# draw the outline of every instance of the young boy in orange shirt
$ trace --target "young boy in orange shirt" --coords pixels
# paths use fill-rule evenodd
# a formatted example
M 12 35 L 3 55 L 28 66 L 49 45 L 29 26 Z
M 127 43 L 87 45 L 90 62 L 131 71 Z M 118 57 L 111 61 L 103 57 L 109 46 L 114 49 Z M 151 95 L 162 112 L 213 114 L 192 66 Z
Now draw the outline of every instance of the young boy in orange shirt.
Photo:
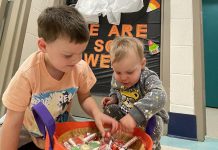
M 67 117 L 69 114 L 71 104 L 74 94 L 77 93 L 79 102 L 86 113 L 92 116 L 103 137 L 105 134 L 103 124 L 110 124 L 113 132 L 118 129 L 118 122 L 114 119 L 102 113 L 97 106 L 90 94 L 90 90 L 95 83 L 96 79 L 92 71 L 85 61 L 82 60 L 82 55 L 87 45 L 89 38 L 89 33 L 87 25 L 80 13 L 74 8 L 67 6 L 60 6 L 58 7 L 51 7 L 44 10 L 38 18 L 38 46 L 39 50 L 27 58 L 25 62 L 21 65 L 9 84 L 2 97 L 3 103 L 7 109 L 5 120 L 1 128 L 0 139 L 0 150 L 14 150 L 26 143 L 33 141 L 36 146 L 42 149 L 44 148 L 44 141 L 34 119 L 31 108 L 38 103 L 41 102 L 46 106 L 54 118 L 57 120 L 67 121 Z M 19 141 L 19 138 L 23 137 L 25 134 L 27 141 Z M 21 127 L 24 134 L 20 135 Z

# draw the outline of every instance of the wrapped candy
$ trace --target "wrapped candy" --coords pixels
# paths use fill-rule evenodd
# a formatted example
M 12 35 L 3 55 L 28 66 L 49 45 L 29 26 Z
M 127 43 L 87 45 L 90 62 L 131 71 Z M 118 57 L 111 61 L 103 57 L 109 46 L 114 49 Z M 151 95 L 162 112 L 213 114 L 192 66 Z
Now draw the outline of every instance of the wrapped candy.
M 129 146 L 130 146 L 139 139 L 137 138 L 139 137 L 134 137 L 127 142 L 126 143 L 122 140 L 114 138 L 108 130 L 105 135 L 105 137 L 99 138 L 98 137 L 99 134 L 95 133 L 88 133 L 84 135 L 80 135 L 76 137 L 70 137 L 66 142 L 65 140 L 63 144 L 66 149 L 67 150 L 127 150 Z
M 66 141 L 63 143 L 64 147 L 68 150 L 71 150 L 71 148 L 70 144 Z

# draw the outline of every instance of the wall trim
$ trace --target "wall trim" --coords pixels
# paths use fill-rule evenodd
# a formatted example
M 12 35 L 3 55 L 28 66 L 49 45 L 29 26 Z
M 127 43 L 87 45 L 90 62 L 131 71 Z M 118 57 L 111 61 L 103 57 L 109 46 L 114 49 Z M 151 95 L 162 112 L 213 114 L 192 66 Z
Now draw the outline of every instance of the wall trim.
M 197 138 L 200 142 L 205 140 L 206 130 L 206 114 L 205 95 L 205 90 L 204 92 L 205 86 L 204 67 L 204 60 L 203 41 L 203 32 L 202 21 L 203 23 L 202 16 L 202 1 L 200 0 L 192 0 L 193 12 L 193 44 L 194 68 L 194 105 L 196 117 L 197 125 Z
M 8 2 L 6 1 L 8 0 L 1 0 L 0 3 L 0 46 L 2 42 L 2 38 L 4 26 L 5 18 L 4 19 L 5 14 L 6 6 Z M 2 56 L 2 51 L 0 51 L 0 61 Z
M 0 79 L 0 97 L 1 99 L 3 93 L 14 74 L 18 68 L 19 66 L 20 56 L 21 56 L 24 39 L 24 38 L 26 31 L 27 22 L 29 14 L 31 4 L 32 0 L 24 0 L 22 1 L 8 1 L 7 9 L 4 9 L 8 11 L 7 12 L 5 16 L 5 26 L 0 47 L 0 51 L 2 52 L 2 56 L 0 59 L 0 66 L 1 70 Z M 3 108 L 2 101 L 0 101 L 0 102 L 0 116 L 4 114 L 6 110 L 4 106 Z
M 161 3 L 161 41 L 161 47 L 160 66 L 160 78 L 162 81 L 162 82 L 167 94 L 167 102 L 165 108 L 169 113 L 170 109 L 170 1 L 172 0 L 162 0 Z M 165 134 L 167 134 L 167 127 L 165 127 L 164 135 Z

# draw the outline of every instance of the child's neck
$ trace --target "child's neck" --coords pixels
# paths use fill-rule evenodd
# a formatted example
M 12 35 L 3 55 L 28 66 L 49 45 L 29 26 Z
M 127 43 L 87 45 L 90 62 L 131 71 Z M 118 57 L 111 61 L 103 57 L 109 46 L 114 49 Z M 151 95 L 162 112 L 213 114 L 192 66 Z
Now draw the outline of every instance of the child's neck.
M 48 72 L 51 76 L 52 77 L 56 80 L 59 80 L 57 81 L 61 80 L 64 74 L 65 73 L 58 70 L 55 68 L 54 67 L 47 58 L 46 56 L 45 58 L 45 65 Z

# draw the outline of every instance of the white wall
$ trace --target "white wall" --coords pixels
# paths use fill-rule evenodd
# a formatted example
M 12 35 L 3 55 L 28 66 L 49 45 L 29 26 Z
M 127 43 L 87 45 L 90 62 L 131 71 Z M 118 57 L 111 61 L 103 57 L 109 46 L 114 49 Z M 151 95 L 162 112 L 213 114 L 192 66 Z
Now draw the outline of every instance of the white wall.
M 171 61 L 170 68 L 170 112 L 189 114 L 194 114 L 194 91 L 193 58 L 193 27 L 192 0 L 171 0 L 171 16 L 170 23 L 171 21 L 170 38 L 171 36 L 170 43 L 170 63 Z
M 32 4 L 31 5 L 29 17 L 27 25 L 26 35 L 25 36 L 23 48 L 21 57 L 20 64 L 32 53 L 38 49 L 37 46 L 37 40 L 38 36 L 37 31 L 37 19 L 39 15 L 45 8 L 49 6 L 53 6 L 55 1 L 56 0 L 32 0 Z

